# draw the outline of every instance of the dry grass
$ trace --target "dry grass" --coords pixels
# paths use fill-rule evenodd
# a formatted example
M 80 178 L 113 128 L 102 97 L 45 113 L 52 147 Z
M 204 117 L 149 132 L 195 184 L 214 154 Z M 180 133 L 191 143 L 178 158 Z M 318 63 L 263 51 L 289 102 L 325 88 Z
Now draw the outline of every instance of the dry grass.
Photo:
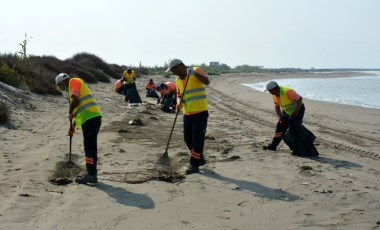
M 111 78 L 118 78 L 122 75 L 116 72 L 123 68 L 116 65 L 109 65 L 99 58 L 94 55 L 85 53 L 81 53 L 76 55 L 72 58 L 62 61 L 53 56 L 31 56 L 27 58 L 21 58 L 17 55 L 13 54 L 0 54 L 0 81 L 12 86 L 17 87 L 26 84 L 30 91 L 39 94 L 54 94 L 52 95 L 62 94 L 56 89 L 55 82 L 55 78 L 58 73 L 64 72 L 73 77 L 79 77 L 89 83 L 104 82 L 109 83 Z

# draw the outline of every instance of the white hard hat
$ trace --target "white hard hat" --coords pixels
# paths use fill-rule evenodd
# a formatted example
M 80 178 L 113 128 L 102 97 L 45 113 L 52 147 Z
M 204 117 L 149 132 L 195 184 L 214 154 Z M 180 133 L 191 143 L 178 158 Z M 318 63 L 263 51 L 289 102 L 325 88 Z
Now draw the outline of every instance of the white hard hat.
M 273 89 L 277 87 L 278 85 L 275 81 L 271 80 L 272 81 L 268 81 L 266 85 L 266 89 L 263 91 L 268 91 Z
M 174 59 L 169 60 L 168 69 L 164 72 L 169 72 L 172 68 L 180 64 L 183 64 L 183 62 L 179 59 L 174 58 Z
M 55 81 L 56 85 L 57 85 L 62 82 L 66 79 L 69 79 L 70 78 L 68 74 L 64 73 L 61 73 L 57 75 L 55 79 Z

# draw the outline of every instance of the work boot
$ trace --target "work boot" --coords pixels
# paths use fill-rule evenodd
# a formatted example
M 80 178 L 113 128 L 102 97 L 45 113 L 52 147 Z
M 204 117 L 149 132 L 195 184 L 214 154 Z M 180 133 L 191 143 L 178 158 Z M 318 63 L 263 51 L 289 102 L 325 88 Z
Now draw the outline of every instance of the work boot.
M 186 176 L 187 175 L 195 173 L 198 173 L 199 171 L 199 166 L 194 166 L 190 164 L 189 164 L 185 172 Z
M 264 146 L 261 148 L 264 150 L 276 151 L 276 147 L 271 144 L 269 144 Z
M 75 179 L 75 182 L 79 184 L 94 184 L 98 183 L 98 180 L 96 175 L 90 176 L 92 175 L 85 174 L 83 177 Z

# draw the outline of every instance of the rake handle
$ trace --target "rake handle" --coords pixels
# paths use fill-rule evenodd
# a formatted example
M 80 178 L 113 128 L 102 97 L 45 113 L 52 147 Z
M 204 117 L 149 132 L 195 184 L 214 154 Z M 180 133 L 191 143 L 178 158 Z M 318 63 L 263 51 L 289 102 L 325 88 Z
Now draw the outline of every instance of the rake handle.
M 69 159 L 68 161 L 69 167 L 70 169 L 72 165 L 72 161 L 71 157 L 72 153 L 71 154 L 72 150 L 72 139 L 73 135 L 70 135 L 69 141 L 70 139 L 69 146 Z M 71 121 L 70 122 L 70 129 L 74 128 L 73 127 L 73 125 Z
M 167 154 L 169 153 L 167 152 L 169 147 L 170 142 L 173 132 L 176 122 L 178 115 L 180 110 L 178 109 L 177 109 L 173 124 L 171 130 L 167 143 L 166 148 L 164 153 Z M 186 89 L 190 75 L 187 75 L 186 83 L 185 84 L 183 94 L 182 93 L 180 103 L 182 103 L 185 95 Z

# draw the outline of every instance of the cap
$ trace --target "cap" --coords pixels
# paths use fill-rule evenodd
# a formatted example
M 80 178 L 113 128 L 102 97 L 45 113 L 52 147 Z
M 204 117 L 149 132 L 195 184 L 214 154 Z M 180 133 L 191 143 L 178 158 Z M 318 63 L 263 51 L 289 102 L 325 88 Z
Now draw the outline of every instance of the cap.
M 149 82 L 153 82 L 153 79 L 149 79 Z
M 265 88 L 264 92 L 267 91 L 271 90 L 277 87 L 278 85 L 275 81 L 271 80 L 273 81 L 268 81 L 266 85 L 266 90 Z
M 175 59 L 171 59 L 169 60 L 168 69 L 164 72 L 169 72 L 172 68 L 180 64 L 184 64 L 183 63 L 180 59 L 173 58 Z

